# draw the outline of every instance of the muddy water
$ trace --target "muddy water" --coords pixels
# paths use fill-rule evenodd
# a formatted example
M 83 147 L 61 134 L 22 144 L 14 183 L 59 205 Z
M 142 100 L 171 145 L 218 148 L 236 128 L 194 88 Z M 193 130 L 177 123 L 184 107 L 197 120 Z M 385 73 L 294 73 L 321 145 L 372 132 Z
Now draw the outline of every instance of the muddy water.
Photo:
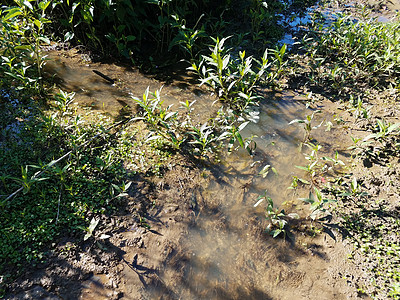
M 102 64 L 84 60 L 85 56 L 74 50 L 68 51 L 51 51 L 47 53 L 49 60 L 45 66 L 45 76 L 54 78 L 55 83 L 62 89 L 68 91 L 72 91 L 76 93 L 76 101 L 81 106 L 91 108 L 109 115 L 114 118 L 134 113 L 137 106 L 131 97 L 142 99 L 144 91 L 149 87 L 150 92 L 161 91 L 162 98 L 165 106 L 173 104 L 172 110 L 178 110 L 180 101 L 196 101 L 196 113 L 192 116 L 197 120 L 209 117 L 218 109 L 218 105 L 210 106 L 211 103 L 217 99 L 194 85 L 187 84 L 192 79 L 187 77 L 179 78 L 172 84 L 164 84 L 150 77 L 143 76 L 138 70 L 129 67 L 113 64 Z M 94 70 L 100 72 L 114 81 L 113 84 L 95 73 Z
M 306 299 L 344 299 L 336 282 L 332 281 L 327 271 L 330 263 L 326 255 L 326 250 L 307 237 L 295 236 L 295 243 L 291 244 L 282 240 L 273 239 L 266 234 L 265 202 L 254 208 L 257 196 L 266 192 L 278 207 L 296 211 L 295 201 L 297 197 L 288 189 L 292 176 L 300 172 L 294 165 L 305 165 L 304 156 L 298 147 L 305 134 L 297 124 L 287 125 L 292 119 L 301 118 L 312 112 L 305 109 L 300 96 L 291 93 L 268 95 L 260 108 L 260 121 L 256 124 L 251 123 L 242 131 L 243 136 L 256 135 L 257 150 L 255 156 L 250 156 L 244 151 L 238 151 L 222 158 L 222 163 L 204 172 L 206 183 L 203 188 L 193 191 L 193 200 L 202 205 L 188 231 L 181 247 L 185 253 L 179 273 L 174 266 L 170 271 L 167 262 L 157 276 L 164 287 L 149 286 L 141 293 L 145 299 Z M 118 117 L 127 112 L 133 113 L 136 107 L 132 105 L 131 94 L 139 98 L 148 85 L 152 91 L 161 87 L 159 82 L 141 75 L 136 71 L 113 65 L 103 65 L 83 62 L 77 53 L 59 54 L 49 53 L 54 60 L 47 65 L 47 73 L 57 79 L 60 86 L 68 91 L 76 91 L 76 102 Z M 195 107 L 198 118 L 204 120 L 219 108 L 211 104 L 216 100 L 212 96 L 182 82 L 163 87 L 162 98 L 169 104 L 178 105 L 179 101 L 197 101 Z M 82 291 L 81 299 L 106 299 L 109 291 L 102 286 L 101 280 L 95 280 Z M 135 280 L 125 276 L 124 299 L 135 299 L 137 292 L 129 288 L 129 282 Z M 265 165 L 270 165 L 276 169 L 277 175 L 272 172 L 264 178 L 258 174 Z M 93 68 L 114 79 L 116 84 L 111 84 L 94 73 Z M 123 257 L 127 261 L 131 261 L 136 254 L 132 252 Z M 164 294 L 167 286 L 168 294 Z
M 287 125 L 290 121 L 310 113 L 294 94 L 287 93 L 270 97 L 261 107 L 260 121 L 256 124 L 250 124 L 242 133 L 246 136 L 257 135 L 257 152 L 252 158 L 244 151 L 235 152 L 223 159 L 222 167 L 209 178 L 208 186 L 196 198 L 204 204 L 204 208 L 200 211 L 195 223 L 189 230 L 184 247 L 189 254 L 180 283 L 173 288 L 173 299 L 293 299 L 345 299 L 332 281 L 331 286 L 325 286 L 329 279 L 328 270 L 328 259 L 324 250 L 318 248 L 311 239 L 301 236 L 294 236 L 295 243 L 291 244 L 281 240 L 273 239 L 265 233 L 265 202 L 255 209 L 256 198 L 267 190 L 267 195 L 271 196 L 276 206 L 290 210 L 296 211 L 295 205 L 297 197 L 288 189 L 293 175 L 301 173 L 294 165 L 305 165 L 304 155 L 299 150 L 299 145 L 305 134 L 295 125 Z M 273 166 L 277 171 L 277 175 L 272 172 L 265 178 L 259 175 L 260 170 L 267 164 Z M 162 297 L 164 290 L 153 289 L 150 298 L 157 299 Z M 164 282 L 174 282 L 174 278 L 166 271 L 161 276 Z

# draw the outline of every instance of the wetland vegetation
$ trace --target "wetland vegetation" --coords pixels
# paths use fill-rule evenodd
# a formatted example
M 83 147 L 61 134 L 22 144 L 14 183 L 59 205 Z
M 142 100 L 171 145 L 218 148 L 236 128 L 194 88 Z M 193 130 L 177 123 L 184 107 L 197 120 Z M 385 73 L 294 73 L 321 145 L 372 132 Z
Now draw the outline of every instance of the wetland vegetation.
M 54 296 L 74 299 L 80 296 L 111 298 L 221 298 L 288 299 L 294 296 L 317 299 L 320 286 L 328 299 L 370 297 L 374 299 L 400 298 L 399 180 L 400 124 L 398 109 L 400 82 L 400 21 L 394 4 L 365 2 L 326 1 L 318 4 L 313 1 L 261 1 L 257 0 L 193 1 L 168 0 L 154 1 L 6 0 L 1 8 L 0 67 L 0 161 L 0 233 L 0 295 L 9 298 Z M 60 56 L 61 68 L 82 77 L 72 87 L 51 64 L 55 56 Z M 114 104 L 108 105 L 92 96 L 109 90 L 116 95 Z M 334 241 L 335 257 L 320 244 L 327 239 Z M 315 271 L 302 270 L 314 254 L 324 260 L 311 262 Z M 286 32 L 292 33 L 297 42 L 287 45 L 281 42 Z M 235 273 L 230 277 L 224 274 L 232 256 Z M 99 276 L 103 289 L 89 288 L 95 277 Z M 289 91 L 301 96 L 297 99 L 275 96 Z M 307 19 L 304 24 L 294 22 L 295 18 Z M 330 276 L 319 277 L 330 267 Z M 221 239 L 216 242 L 209 237 L 214 234 Z M 317 277 L 318 284 L 307 285 Z

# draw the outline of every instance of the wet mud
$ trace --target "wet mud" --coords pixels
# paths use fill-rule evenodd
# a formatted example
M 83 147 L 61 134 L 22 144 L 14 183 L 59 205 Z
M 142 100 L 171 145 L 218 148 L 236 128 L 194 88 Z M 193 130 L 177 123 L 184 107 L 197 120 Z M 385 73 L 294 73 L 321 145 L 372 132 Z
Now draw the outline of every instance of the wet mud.
M 316 115 L 315 124 L 323 124 L 343 112 L 340 104 L 325 100 L 310 110 L 304 107 L 305 96 L 299 91 L 275 93 L 265 91 L 265 99 L 260 107 L 260 122 L 245 127 L 244 136 L 256 135 L 257 151 L 252 157 L 242 150 L 220 158 L 221 164 L 201 165 L 181 157 L 175 167 L 162 178 L 146 179 L 138 178 L 126 202 L 128 208 L 117 216 L 105 217 L 108 225 L 105 231 L 113 236 L 103 245 L 83 245 L 82 249 L 74 249 L 68 240 L 62 241 L 57 245 L 58 253 L 47 263 L 15 283 L 15 293 L 9 299 L 44 298 L 51 299 L 358 299 L 356 288 L 341 277 L 352 267 L 344 260 L 349 251 L 338 232 L 311 237 L 298 231 L 291 240 L 275 240 L 266 233 L 265 206 L 254 207 L 257 197 L 266 191 L 278 207 L 300 212 L 303 208 L 296 199 L 305 196 L 287 189 L 294 175 L 300 172 L 295 166 L 305 164 L 304 153 L 309 150 L 299 146 L 304 138 L 304 131 L 296 124 L 288 125 L 294 119 L 303 118 L 319 108 L 324 112 Z M 60 88 L 76 92 L 76 100 L 79 105 L 101 111 L 115 118 L 135 114 L 137 110 L 131 97 L 140 97 L 148 86 L 153 91 L 162 87 L 161 96 L 166 105 L 173 103 L 177 110 L 180 101 L 196 100 L 195 113 L 198 122 L 204 122 L 219 109 L 215 96 L 205 89 L 186 82 L 191 79 L 183 77 L 170 83 L 161 82 L 141 74 L 137 70 L 112 64 L 86 62 L 78 51 L 50 51 L 46 71 Z M 337 150 L 345 161 L 349 156 L 346 150 L 351 143 L 350 136 L 360 131 L 344 126 L 335 128 L 327 134 L 325 125 L 312 132 L 323 148 L 321 153 L 332 156 Z M 141 201 L 150 199 L 156 204 L 147 213 L 148 229 L 141 226 L 132 219 L 133 208 Z M 259 173 L 265 165 L 273 165 L 278 174 L 271 172 L 264 179 Z M 378 12 L 393 4 L 392 11 L 400 6 L 396 1 L 379 8 Z M 93 69 L 113 80 L 97 75 Z M 343 118 L 352 118 L 344 113 Z

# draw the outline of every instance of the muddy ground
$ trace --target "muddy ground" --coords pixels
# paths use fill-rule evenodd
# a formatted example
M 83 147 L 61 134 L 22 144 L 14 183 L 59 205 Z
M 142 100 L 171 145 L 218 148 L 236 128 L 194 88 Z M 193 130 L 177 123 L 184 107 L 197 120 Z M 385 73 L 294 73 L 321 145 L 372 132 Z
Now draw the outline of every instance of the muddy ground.
M 275 240 L 265 233 L 266 221 L 260 211 L 248 211 L 236 214 L 236 218 L 227 217 L 221 197 L 207 194 L 208 187 L 217 184 L 238 199 L 256 199 L 256 193 L 228 177 L 220 166 L 191 160 L 176 156 L 173 167 L 162 178 L 136 177 L 127 197 L 121 201 L 118 214 L 102 216 L 99 232 L 112 236 L 104 241 L 90 239 L 85 242 L 75 237 L 64 237 L 47 256 L 47 262 L 33 268 L 27 268 L 27 273 L 10 286 L 11 293 L 5 299 L 294 299 L 368 299 L 361 290 L 368 292 L 369 273 L 365 271 L 372 262 L 362 257 L 354 256 L 352 239 L 344 239 L 344 233 L 333 226 L 329 233 L 320 233 L 313 237 L 298 229 L 295 241 Z M 204 90 L 185 83 L 185 79 L 173 82 L 159 82 L 134 70 L 134 75 L 126 76 L 124 67 L 95 63 L 84 60 L 80 53 L 59 51 L 50 55 L 58 56 L 61 63 L 48 69 L 60 77 L 59 84 L 64 88 L 77 91 L 80 104 L 102 110 L 117 118 L 122 114 L 134 112 L 135 108 L 128 101 L 130 92 L 139 96 L 148 85 L 153 91 L 165 84 L 163 90 L 167 101 L 175 101 L 173 97 L 196 99 L 200 102 L 198 116 L 199 120 L 212 114 L 218 108 L 208 109 L 215 98 Z M 378 164 L 367 159 L 351 160 L 350 151 L 345 150 L 352 145 L 351 136 L 363 138 L 366 134 L 366 129 L 378 119 L 384 117 L 394 123 L 399 121 L 398 97 L 393 90 L 368 96 L 372 119 L 360 122 L 340 103 L 334 103 L 324 100 L 319 108 L 331 116 L 339 116 L 342 120 L 327 139 L 341 144 L 334 149 L 342 149 L 352 174 L 358 178 L 373 199 L 382 199 L 387 210 L 398 216 L 400 212 L 399 202 L 400 186 L 398 182 L 400 167 L 397 157 L 387 158 L 391 164 Z M 215 245 L 215 252 L 205 253 L 199 259 L 195 243 L 203 242 L 214 243 L 213 239 L 196 239 L 193 228 L 201 233 L 213 231 L 217 237 L 227 232 L 234 236 L 229 245 Z M 400 1 L 368 3 L 375 11 L 385 16 L 400 6 Z M 91 72 L 92 68 L 119 79 L 117 86 L 112 86 Z M 70 81 L 65 73 L 78 71 L 88 77 L 88 83 Z M 344 208 L 355 212 L 364 210 L 351 203 L 338 203 Z M 146 217 L 145 223 L 139 223 L 131 216 L 138 212 Z M 224 261 L 224 254 L 229 252 L 234 247 L 234 261 Z M 372 225 L 377 224 L 381 216 L 368 215 Z M 110 99 L 102 106 L 102 98 Z M 215 263 L 215 255 L 222 264 Z M 196 246 L 201 250 L 201 243 Z

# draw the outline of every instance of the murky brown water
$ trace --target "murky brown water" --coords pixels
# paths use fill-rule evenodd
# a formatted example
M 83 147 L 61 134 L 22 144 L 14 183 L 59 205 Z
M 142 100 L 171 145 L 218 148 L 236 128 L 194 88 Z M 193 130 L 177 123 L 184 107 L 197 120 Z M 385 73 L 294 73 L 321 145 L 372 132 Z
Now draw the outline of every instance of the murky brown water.
M 45 75 L 52 76 L 59 87 L 68 91 L 72 91 L 76 93 L 75 99 L 80 105 L 92 108 L 103 112 L 115 118 L 125 114 L 135 112 L 136 106 L 135 102 L 132 100 L 132 96 L 142 99 L 144 91 L 149 87 L 151 93 L 161 89 L 161 95 L 165 105 L 175 104 L 170 110 L 177 110 L 180 106 L 179 101 L 196 101 L 196 111 L 193 117 L 195 121 L 202 119 L 206 120 L 218 109 L 218 105 L 209 105 L 217 99 L 203 90 L 189 84 L 186 82 L 191 78 L 182 78 L 182 80 L 176 80 L 174 84 L 164 85 L 160 82 L 150 77 L 145 76 L 135 69 L 114 64 L 105 64 L 86 62 L 81 60 L 81 54 L 73 51 L 63 52 L 52 51 L 47 53 L 49 60 L 45 67 Z M 114 80 L 114 85 L 93 72 L 94 69 Z
M 175 270 L 163 270 L 159 275 L 162 282 L 170 283 L 168 298 L 183 299 L 344 299 L 333 282 L 330 287 L 325 286 L 330 277 L 327 271 L 329 262 L 323 249 L 312 249 L 312 245 L 316 245 L 312 240 L 301 236 L 294 237 L 301 241 L 291 245 L 283 240 L 272 239 L 265 232 L 265 203 L 254 208 L 257 197 L 265 191 L 271 196 L 277 206 L 288 203 L 284 208 L 291 208 L 290 202 L 298 198 L 288 189 L 293 175 L 301 173 L 294 165 L 305 165 L 304 155 L 299 151 L 299 144 L 304 136 L 303 130 L 297 124 L 287 125 L 294 118 L 303 118 L 312 111 L 306 109 L 295 94 L 285 93 L 267 97 L 261 107 L 260 121 L 256 124 L 250 123 L 241 134 L 245 136 L 256 135 L 257 150 L 255 155 L 251 157 L 244 151 L 237 151 L 223 158 L 216 171 L 208 175 L 208 184 L 194 194 L 204 207 L 199 213 L 194 224 L 189 230 L 182 248 L 186 251 L 181 276 L 177 279 Z M 76 102 L 105 112 L 116 118 L 125 111 L 134 111 L 130 93 L 138 98 L 149 85 L 151 90 L 160 89 L 161 83 L 145 76 L 136 71 L 113 65 L 97 65 L 82 63 L 77 59 L 75 64 L 71 64 L 69 60 L 62 56 L 50 53 L 51 59 L 46 68 L 48 74 L 55 75 L 62 89 L 76 92 Z M 199 119 L 205 120 L 217 110 L 217 105 L 212 106 L 215 98 L 194 87 L 179 83 L 163 87 L 162 98 L 168 103 L 179 107 L 179 101 L 197 101 L 195 108 Z M 95 281 L 82 292 L 82 297 L 104 296 L 105 291 Z M 148 287 L 146 293 L 150 299 L 162 298 L 166 288 Z M 260 170 L 268 164 L 275 168 L 278 176 L 272 172 L 265 178 L 259 175 Z M 93 68 L 115 80 L 116 84 L 112 85 L 94 73 Z M 127 299 L 131 299 L 129 293 L 123 296 Z
M 290 203 L 297 198 L 292 191 L 287 189 L 290 185 L 292 176 L 302 174 L 294 165 L 305 165 L 304 155 L 298 150 L 305 133 L 295 125 L 287 125 L 291 120 L 302 117 L 312 112 L 306 110 L 303 104 L 295 101 L 296 97 L 289 93 L 276 95 L 261 106 L 260 123 L 249 125 L 243 132 L 244 136 L 257 135 L 257 154 L 252 158 L 244 151 L 235 152 L 223 159 L 222 168 L 216 177 L 211 177 L 207 187 L 201 192 L 200 201 L 206 204 L 196 220 L 195 226 L 191 227 L 184 247 L 190 255 L 186 263 L 183 282 L 173 290 L 176 299 L 294 299 L 345 299 L 334 286 L 321 288 L 322 283 L 328 280 L 327 266 L 328 260 L 321 248 L 315 252 L 319 255 L 311 255 L 310 245 L 315 245 L 312 240 L 301 236 L 295 236 L 295 240 L 303 240 L 292 245 L 282 240 L 273 239 L 265 233 L 265 204 L 254 208 L 258 196 L 266 190 L 277 206 L 287 203 L 284 207 L 290 209 Z M 259 175 L 260 170 L 267 164 L 276 168 L 278 176 L 272 172 L 265 178 Z M 155 290 L 150 297 L 155 299 L 162 297 L 163 290 Z M 171 274 L 167 272 L 161 277 L 166 282 L 172 282 Z

